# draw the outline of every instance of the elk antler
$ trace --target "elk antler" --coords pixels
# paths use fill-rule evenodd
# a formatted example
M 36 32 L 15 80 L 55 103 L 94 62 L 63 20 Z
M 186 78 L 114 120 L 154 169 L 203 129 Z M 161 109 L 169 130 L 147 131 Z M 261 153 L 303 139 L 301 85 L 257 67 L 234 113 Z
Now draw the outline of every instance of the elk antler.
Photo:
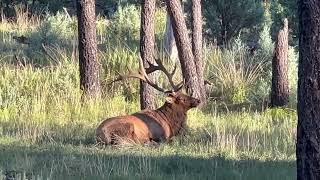
M 124 80 L 130 78 L 136 78 L 141 80 L 148 84 L 159 91 L 164 92 L 168 92 L 172 90 L 166 90 L 159 86 L 149 79 L 147 74 L 149 74 L 158 70 L 163 72 L 167 77 L 171 86 L 172 86 L 173 90 L 173 91 L 177 91 L 181 89 L 183 86 L 183 81 L 176 85 L 175 85 L 173 81 L 173 77 L 175 73 L 177 68 L 175 63 L 175 65 L 173 70 L 171 73 L 169 72 L 168 71 L 162 63 L 160 59 L 157 59 L 155 58 L 157 65 L 155 65 L 147 60 L 149 67 L 145 69 L 143 65 L 143 62 L 141 57 L 139 57 L 139 68 L 138 72 L 134 72 L 130 70 L 128 71 L 130 72 L 124 75 L 119 74 L 119 76 L 108 84 L 111 84 L 115 82 Z
M 159 58 L 155 58 L 157 65 L 155 65 L 152 63 L 148 61 L 147 62 L 149 66 L 150 67 L 146 69 L 147 74 L 151 73 L 158 70 L 163 72 L 167 77 L 169 81 L 169 82 L 172 87 L 174 91 L 177 91 L 181 89 L 183 85 L 183 81 L 176 85 L 175 85 L 173 81 L 173 77 L 175 73 L 177 68 L 177 64 L 175 62 L 175 65 L 173 71 L 170 73 L 165 67 L 162 62 Z

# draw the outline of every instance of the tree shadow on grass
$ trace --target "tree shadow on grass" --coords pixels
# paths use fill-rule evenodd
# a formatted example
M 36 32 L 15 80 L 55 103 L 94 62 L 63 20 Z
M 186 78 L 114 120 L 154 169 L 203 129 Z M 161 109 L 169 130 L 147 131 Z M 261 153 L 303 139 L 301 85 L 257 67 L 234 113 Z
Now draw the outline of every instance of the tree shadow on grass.
M 122 149 L 110 147 L 104 149 L 93 147 L 74 146 L 70 149 L 69 147 L 56 145 L 50 145 L 34 146 L 7 144 L 0 144 L 0 178 L 11 177 L 15 177 L 15 179 L 185 179 L 211 179 L 216 180 L 248 179 L 271 180 L 275 179 L 288 180 L 295 179 L 295 161 L 261 161 L 248 159 L 244 160 L 235 160 L 229 159 L 219 156 L 208 158 L 192 157 L 183 155 L 171 154 L 164 155 L 148 153 L 139 152 L 139 148 L 135 149 Z

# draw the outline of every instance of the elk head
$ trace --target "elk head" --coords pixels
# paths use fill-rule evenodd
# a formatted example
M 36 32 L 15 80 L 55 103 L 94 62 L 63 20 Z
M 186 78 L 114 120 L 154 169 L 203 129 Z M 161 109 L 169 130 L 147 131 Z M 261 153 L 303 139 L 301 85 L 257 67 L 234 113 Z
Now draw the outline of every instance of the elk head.
M 200 100 L 184 94 L 180 92 L 169 92 L 166 98 L 166 102 L 169 103 L 176 108 L 181 108 L 186 110 L 186 111 L 192 108 L 196 107 L 200 104 Z

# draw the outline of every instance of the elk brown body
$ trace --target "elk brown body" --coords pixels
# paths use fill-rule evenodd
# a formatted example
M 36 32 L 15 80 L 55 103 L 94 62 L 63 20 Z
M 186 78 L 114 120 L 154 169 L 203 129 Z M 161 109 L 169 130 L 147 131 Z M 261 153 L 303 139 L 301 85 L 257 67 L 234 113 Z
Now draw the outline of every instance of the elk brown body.
M 168 93 L 165 104 L 161 107 L 155 110 L 145 110 L 135 113 L 131 115 L 114 117 L 104 120 L 96 130 L 96 139 L 98 143 L 105 144 L 120 144 L 122 140 L 128 140 L 137 143 L 143 143 L 156 142 L 167 141 L 172 137 L 180 134 L 185 124 L 187 117 L 187 111 L 192 108 L 198 106 L 200 102 L 198 99 L 191 97 L 179 92 Z

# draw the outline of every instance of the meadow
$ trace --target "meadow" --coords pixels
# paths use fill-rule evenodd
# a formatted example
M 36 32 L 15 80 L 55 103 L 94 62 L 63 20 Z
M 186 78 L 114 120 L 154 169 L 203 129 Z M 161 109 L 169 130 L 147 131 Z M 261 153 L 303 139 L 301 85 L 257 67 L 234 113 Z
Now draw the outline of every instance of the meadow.
M 101 121 L 108 117 L 127 114 L 139 111 L 138 82 L 134 80 L 108 85 L 108 81 L 120 73 L 126 72 L 127 68 L 138 67 L 139 14 L 135 6 L 121 7 L 111 22 L 100 15 L 97 19 L 97 33 L 99 52 L 98 56 L 101 67 L 102 97 L 92 100 L 83 100 L 79 86 L 79 70 L 76 50 L 76 18 L 60 11 L 57 15 L 28 16 L 27 10 L 17 6 L 15 19 L 2 19 L 0 26 L 0 172 L 0 178 L 33 179 L 218 179 L 266 179 L 271 180 L 281 179 L 285 180 L 294 179 L 296 175 L 295 162 L 295 147 L 297 116 L 295 107 L 296 101 L 296 64 L 297 56 L 294 48 L 290 48 L 290 75 L 291 95 L 289 107 L 274 109 L 269 109 L 266 104 L 268 100 L 271 82 L 270 65 L 272 56 L 270 44 L 253 55 L 249 53 L 244 44 L 237 38 L 229 48 L 221 49 L 215 48 L 208 43 L 204 44 L 205 76 L 213 85 L 208 88 L 209 95 L 207 105 L 201 109 L 192 110 L 188 113 L 187 132 L 184 136 L 176 137 L 171 142 L 154 146 L 132 144 L 124 146 L 106 147 L 97 146 L 94 141 L 95 129 Z M 162 9 L 157 14 L 156 36 L 159 56 L 163 56 L 161 47 L 166 15 Z M 13 36 L 28 36 L 28 44 L 18 43 Z M 158 105 L 164 103 L 164 94 L 157 93 Z M 161 75 L 157 83 L 167 86 L 166 82 Z M 173 63 L 166 59 L 166 64 Z

